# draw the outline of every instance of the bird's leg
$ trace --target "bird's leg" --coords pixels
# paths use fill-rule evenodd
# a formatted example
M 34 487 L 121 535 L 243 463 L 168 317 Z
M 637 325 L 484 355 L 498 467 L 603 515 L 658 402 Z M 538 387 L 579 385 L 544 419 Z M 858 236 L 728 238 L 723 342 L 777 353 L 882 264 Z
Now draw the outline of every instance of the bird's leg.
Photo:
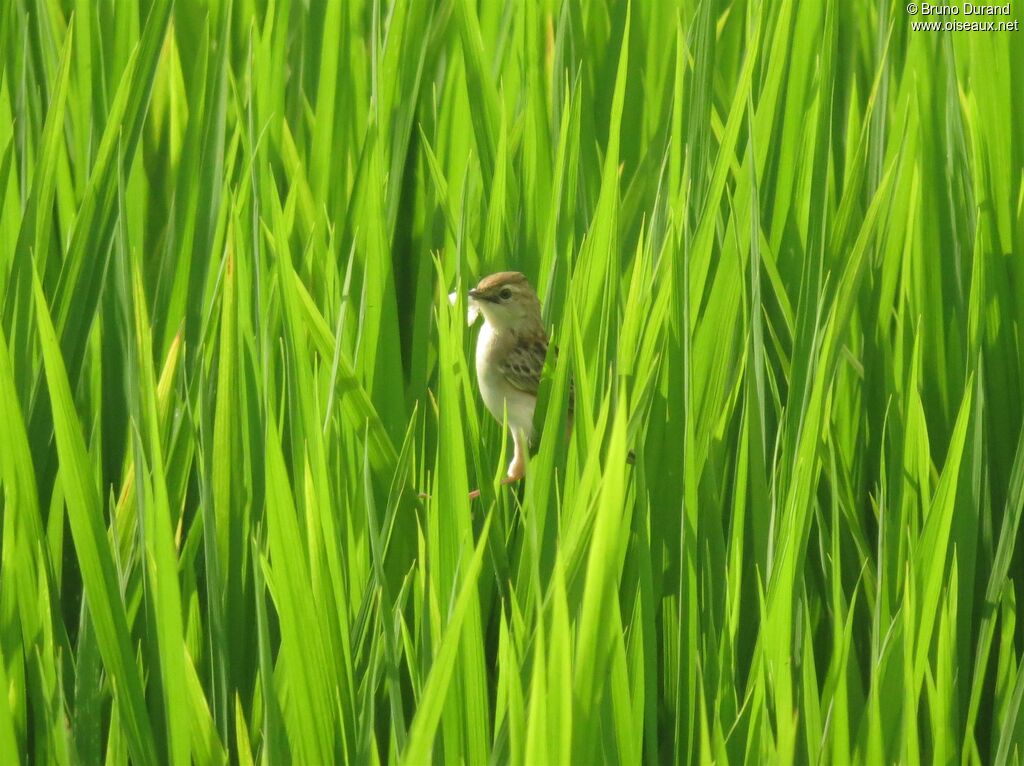
M 502 478 L 501 483 L 507 485 L 520 481 L 525 476 L 526 462 L 529 446 L 529 440 L 524 432 L 514 428 L 510 430 L 513 436 L 514 450 L 513 458 L 509 465 L 506 477 Z M 478 488 L 469 492 L 469 499 L 478 499 L 482 493 Z
M 507 475 L 502 481 L 503 484 L 511 484 L 517 482 L 523 478 L 525 474 L 526 464 L 526 457 L 528 449 L 528 441 L 525 434 L 518 429 L 513 429 L 514 451 L 513 458 L 508 468 Z

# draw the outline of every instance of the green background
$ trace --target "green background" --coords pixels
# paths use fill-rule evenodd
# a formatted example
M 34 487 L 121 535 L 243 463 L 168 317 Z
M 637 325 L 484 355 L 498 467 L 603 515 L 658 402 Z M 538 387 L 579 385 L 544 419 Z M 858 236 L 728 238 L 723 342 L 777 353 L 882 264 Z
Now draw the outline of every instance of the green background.
M 812 0 L 480 0 L 3 0 L 0 9 L 0 748 L 4 763 L 297 763 L 1022 762 L 1024 741 L 1021 512 L 1024 505 L 1024 292 L 1024 33 L 917 33 L 901 0 Z M 522 270 L 538 288 L 560 355 L 548 360 L 537 418 L 544 428 L 522 486 L 499 486 L 510 445 L 478 398 L 464 304 L 445 297 L 500 269 Z M 576 423 L 569 436 L 563 406 L 570 376 L 576 389 Z

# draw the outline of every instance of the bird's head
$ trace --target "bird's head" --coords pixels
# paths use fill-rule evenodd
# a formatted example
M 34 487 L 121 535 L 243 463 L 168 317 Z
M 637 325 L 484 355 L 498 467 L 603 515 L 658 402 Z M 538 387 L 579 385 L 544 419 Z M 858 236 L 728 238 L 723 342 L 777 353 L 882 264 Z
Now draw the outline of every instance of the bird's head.
M 511 330 L 521 333 L 535 331 L 543 328 L 540 303 L 536 293 L 522 273 L 507 271 L 492 274 L 483 278 L 476 287 L 470 290 L 468 294 L 472 305 L 484 314 L 485 319 L 496 331 Z

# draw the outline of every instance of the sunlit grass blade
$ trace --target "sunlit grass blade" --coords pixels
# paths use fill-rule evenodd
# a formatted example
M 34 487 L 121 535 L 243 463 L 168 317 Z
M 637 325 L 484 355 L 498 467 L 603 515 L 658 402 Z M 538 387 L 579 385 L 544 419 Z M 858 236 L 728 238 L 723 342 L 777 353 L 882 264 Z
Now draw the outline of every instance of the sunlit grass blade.
M 33 278 L 35 313 L 53 418 L 57 447 L 68 506 L 68 517 L 101 653 L 107 670 L 116 681 L 128 742 L 134 759 L 143 764 L 156 763 L 158 759 L 146 707 L 141 676 L 130 646 L 125 606 L 121 600 L 114 560 L 103 524 L 101 507 L 79 421 L 45 297 L 37 279 Z

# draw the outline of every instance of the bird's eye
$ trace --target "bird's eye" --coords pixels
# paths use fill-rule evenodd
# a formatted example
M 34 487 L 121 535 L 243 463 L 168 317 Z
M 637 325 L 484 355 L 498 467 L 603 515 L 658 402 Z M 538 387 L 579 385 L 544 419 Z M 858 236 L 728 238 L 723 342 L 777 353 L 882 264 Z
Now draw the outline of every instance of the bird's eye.
M 503 300 L 509 300 L 512 296 L 512 290 L 506 287 L 500 291 L 499 297 Z

